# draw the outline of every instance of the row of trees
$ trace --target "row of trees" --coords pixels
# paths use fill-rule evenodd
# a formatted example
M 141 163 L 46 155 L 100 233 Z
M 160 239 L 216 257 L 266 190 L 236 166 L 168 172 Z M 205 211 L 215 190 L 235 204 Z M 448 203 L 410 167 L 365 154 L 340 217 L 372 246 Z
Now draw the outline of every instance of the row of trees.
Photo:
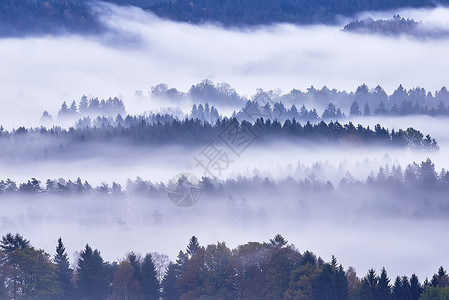
M 88 99 L 88 96 L 83 95 L 80 100 L 78 104 L 73 100 L 69 107 L 65 101 L 62 104 L 60 109 L 58 113 L 58 117 L 64 118 L 69 117 L 78 117 L 89 115 L 114 116 L 119 115 L 126 115 L 125 107 L 123 101 L 116 97 L 112 98 L 99 100 L 97 97 Z M 46 110 L 41 117 L 46 118 L 51 118 L 51 117 Z
M 417 34 L 416 30 L 419 23 L 412 19 L 406 19 L 402 18 L 398 15 L 394 15 L 392 19 L 385 20 L 381 19 L 375 20 L 371 18 L 367 18 L 362 20 L 356 20 L 349 23 L 343 28 L 344 31 L 366 33 L 394 34 Z
M 445 87 L 435 92 L 435 96 L 420 87 L 407 90 L 400 85 L 389 97 L 380 86 L 370 90 L 364 83 L 358 87 L 355 93 L 348 93 L 344 91 L 330 90 L 324 86 L 320 91 L 312 87 L 305 92 L 294 89 L 290 93 L 282 95 L 279 91 L 264 91 L 259 89 L 255 95 L 249 100 L 239 95 L 232 87 L 225 83 L 214 84 L 211 80 L 204 80 L 200 83 L 192 86 L 187 95 L 173 88 L 169 88 L 166 84 L 159 84 L 151 89 L 152 96 L 171 99 L 177 104 L 190 101 L 194 102 L 191 112 L 187 115 L 178 110 L 167 109 L 163 112 L 149 114 L 148 118 L 163 123 L 167 121 L 172 121 L 175 117 L 182 118 L 187 116 L 213 124 L 222 117 L 216 107 L 230 106 L 234 107 L 242 107 L 239 112 L 234 112 L 233 116 L 250 121 L 255 119 L 248 118 L 247 111 L 249 107 L 257 107 L 259 115 L 265 119 L 284 121 L 288 119 L 315 122 L 322 120 L 336 120 L 352 116 L 390 115 L 395 116 L 417 115 L 444 116 L 449 115 L 449 93 Z M 58 117 L 74 119 L 89 116 L 89 118 L 81 118 L 76 125 L 91 126 L 96 120 L 91 120 L 90 117 L 105 116 L 125 115 L 126 111 L 122 100 L 116 97 L 107 99 L 89 98 L 83 96 L 78 104 L 74 101 L 69 105 L 64 101 L 58 113 Z M 45 110 L 41 121 L 48 121 L 53 117 Z M 321 115 L 317 111 L 321 109 L 325 109 Z M 313 108 L 307 110 L 306 105 Z
M 350 146 L 359 146 L 380 145 L 419 150 L 439 151 L 439 147 L 435 139 L 428 135 L 424 136 L 420 131 L 410 127 L 405 130 L 389 130 L 377 124 L 373 129 L 360 125 L 356 126 L 350 122 L 344 125 L 336 121 L 327 123 L 323 121 L 315 125 L 308 121 L 303 125 L 294 119 L 287 119 L 283 124 L 276 119 L 272 122 L 269 118 L 266 122 L 259 112 L 250 116 L 250 121 L 243 120 L 239 122 L 237 118 L 224 118 L 212 124 L 196 119 L 188 119 L 180 120 L 176 118 L 169 122 L 161 123 L 145 117 L 128 116 L 124 119 L 119 115 L 115 118 L 98 118 L 102 125 L 98 127 L 88 127 L 92 124 L 89 118 L 85 118 L 79 121 L 77 128 L 63 129 L 59 127 L 48 129 L 44 127 L 27 129 L 22 126 L 10 132 L 0 127 L 0 142 L 6 143 L 14 138 L 19 138 L 23 141 L 27 136 L 31 139 L 49 137 L 55 139 L 59 143 L 72 143 L 93 141 L 129 143 L 129 142 L 159 145 L 174 143 L 181 143 L 185 146 L 196 145 L 204 145 L 219 138 L 226 139 L 228 143 L 233 143 L 237 140 L 252 138 L 267 141 L 287 139 L 292 142 L 304 142 L 337 143 Z
M 79 178 L 74 181 L 62 179 L 47 179 L 45 184 L 35 178 L 19 184 L 10 179 L 0 180 L 0 195 L 22 194 L 73 195 L 87 194 L 122 197 L 134 195 L 156 197 L 167 193 L 167 185 L 162 182 L 158 183 L 144 180 L 138 176 L 135 180 L 128 179 L 125 189 L 115 181 L 111 185 L 103 183 L 95 187 Z M 428 195 L 432 192 L 449 191 L 449 171 L 444 169 L 437 172 L 432 161 L 428 159 L 420 163 L 408 164 L 404 170 L 398 165 L 380 167 L 377 173 L 373 173 L 364 180 L 354 178 L 347 170 L 343 175 L 337 188 L 360 187 L 381 187 L 402 192 L 407 191 L 425 191 Z M 202 177 L 197 187 L 207 194 L 225 194 L 242 190 L 251 191 L 256 191 L 262 188 L 272 189 L 289 190 L 295 187 L 303 191 L 311 189 L 324 188 L 328 190 L 335 190 L 334 186 L 325 178 L 326 168 L 323 164 L 315 163 L 312 168 L 296 169 L 293 173 L 301 173 L 304 178 L 295 180 L 290 173 L 286 178 L 275 181 L 269 173 L 262 175 L 253 175 L 252 177 L 240 176 L 235 179 L 218 180 L 218 178 Z M 180 190 L 183 185 L 193 185 L 186 178 L 182 178 L 176 183 Z
M 407 18 L 407 19 L 402 18 L 398 15 L 394 15 L 392 19 L 384 20 L 386 19 L 379 19 L 375 20 L 371 18 L 368 18 L 360 20 L 356 20 L 349 23 L 343 28 L 344 31 L 353 32 L 364 33 L 381 34 L 392 35 L 405 34 L 423 38 L 424 37 L 430 37 L 434 38 L 447 37 L 449 33 L 447 30 L 443 29 L 432 28 L 430 29 L 425 26 L 420 26 L 423 22 L 416 22 L 415 20 Z
M 229 84 L 223 83 L 215 83 L 207 79 L 195 85 L 194 84 L 186 94 L 174 88 L 170 88 L 165 84 L 159 84 L 151 89 L 152 96 L 167 98 L 177 102 L 191 99 L 196 104 L 203 104 L 207 102 L 211 105 L 218 107 L 225 106 L 234 106 L 243 107 L 248 100 L 259 103 L 262 106 L 268 103 L 273 107 L 275 103 L 288 106 L 294 105 L 297 107 L 304 105 L 317 109 L 323 108 L 332 103 L 341 108 L 343 112 L 349 112 L 352 103 L 355 101 L 362 107 L 368 104 L 372 111 L 376 109 L 382 102 L 386 109 L 391 109 L 394 105 L 398 110 L 405 103 L 410 103 L 425 111 L 430 111 L 431 108 L 441 110 L 440 105 L 444 107 L 446 112 L 449 104 L 449 93 L 446 87 L 443 87 L 439 90 L 432 92 L 420 87 L 415 87 L 408 90 L 401 85 L 389 96 L 382 87 L 378 86 L 371 88 L 364 84 L 359 85 L 354 92 L 339 91 L 335 89 L 330 89 L 325 86 L 320 89 L 310 86 L 305 92 L 295 88 L 285 95 L 279 90 L 274 90 L 266 91 L 259 89 L 249 99 L 239 95 Z M 411 113 L 403 109 L 399 114 L 409 114 Z
M 87 244 L 78 256 L 75 269 L 70 268 L 67 251 L 60 237 L 56 247 L 56 252 L 53 257 L 43 250 L 32 247 L 29 241 L 18 234 L 6 234 L 0 242 L 0 299 L 7 299 L 133 299 L 159 299 L 159 283 L 157 269 L 152 254 L 147 254 L 143 257 L 132 252 L 128 253 L 125 258 L 117 262 L 110 263 L 103 260 L 99 251 L 93 249 Z M 168 257 L 156 253 L 160 263 L 166 264 Z
M 332 103 L 328 104 L 320 116 L 315 108 L 308 110 L 304 104 L 298 109 L 294 103 L 289 109 L 281 102 L 260 104 L 256 101 L 248 101 L 244 107 L 238 112 L 234 112 L 232 116 L 245 120 L 251 121 L 252 119 L 248 113 L 248 109 L 256 107 L 258 114 L 266 119 L 284 121 L 288 119 L 295 119 L 299 121 L 305 122 L 309 121 L 315 123 L 320 121 L 339 120 L 350 117 L 373 116 L 399 116 L 418 115 L 441 116 L 449 116 L 449 108 L 442 102 L 436 107 L 419 106 L 417 102 L 404 101 L 399 106 L 394 104 L 388 109 L 383 101 L 373 110 L 366 101 L 363 109 L 355 99 L 350 107 L 348 115 Z M 190 116 L 206 122 L 213 123 L 222 118 L 218 111 L 212 106 L 211 108 L 207 102 L 204 106 L 200 103 L 198 106 L 194 103 Z
M 144 256 L 131 252 L 118 262 L 105 262 L 98 250 L 92 248 L 87 244 L 79 254 L 74 269 L 70 268 L 67 252 L 60 237 L 54 256 L 31 246 L 30 242 L 19 234 L 6 234 L 0 242 L 0 298 L 15 299 L 158 299 L 245 299 L 337 299 L 390 300 L 446 299 L 449 289 L 449 276 L 444 268 L 440 267 L 431 279 L 421 283 L 416 275 L 406 276 L 397 276 L 393 284 L 384 267 L 378 276 L 373 268 L 364 277 L 359 278 L 354 269 L 350 267 L 345 271 L 334 256 L 329 263 L 309 251 L 300 252 L 279 234 L 267 242 L 249 242 L 234 249 L 229 249 L 224 241 L 202 247 L 194 235 L 190 240 L 185 251 L 180 251 L 175 262 L 168 262 L 168 257 L 161 255 L 155 259 L 150 253 Z

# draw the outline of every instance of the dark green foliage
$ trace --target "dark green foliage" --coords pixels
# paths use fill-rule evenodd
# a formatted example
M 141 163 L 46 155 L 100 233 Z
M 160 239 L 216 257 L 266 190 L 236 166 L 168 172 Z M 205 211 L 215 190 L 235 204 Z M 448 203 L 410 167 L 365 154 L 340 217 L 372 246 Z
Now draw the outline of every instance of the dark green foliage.
M 159 294 L 159 288 L 160 288 L 154 263 L 151 254 L 146 254 L 142 261 L 141 266 L 141 278 L 140 282 L 142 289 L 143 300 L 158 300 L 160 295 Z
M 69 264 L 67 253 L 65 248 L 62 242 L 62 238 L 58 238 L 58 244 L 56 248 L 56 253 L 54 256 L 53 260 L 56 266 L 56 279 L 58 280 L 61 290 L 61 295 L 59 299 L 74 299 L 74 287 L 71 280 L 74 271 L 70 269 Z
M 9 233 L 2 237 L 2 238 L 0 242 L 0 248 L 3 253 L 6 254 L 10 253 L 18 249 L 24 249 L 30 246 L 29 241 L 24 238 L 19 234 L 17 233 L 14 235 L 10 233 Z
M 270 239 L 269 243 L 265 244 L 270 248 L 281 248 L 287 245 L 288 241 L 286 240 L 285 239 L 282 235 L 278 234 L 272 239 Z
M 290 246 L 281 247 L 278 244 L 276 247 L 272 248 L 267 252 L 265 261 L 263 265 L 263 271 L 265 274 L 266 282 L 263 290 L 268 299 L 280 299 L 288 289 L 290 284 L 290 278 L 284 275 L 286 274 L 290 274 L 301 261 L 301 254 Z
M 449 277 L 445 269 L 441 266 L 436 274 L 434 274 L 431 281 L 431 285 L 434 287 L 442 287 L 440 288 L 448 287 L 449 285 Z
M 359 280 L 353 268 L 349 268 L 346 273 L 333 255 L 331 262 L 326 263 L 309 251 L 305 251 L 302 255 L 280 235 L 266 243 L 250 242 L 231 251 L 223 241 L 203 247 L 198 245 L 195 237 L 188 245 L 197 245 L 191 255 L 180 251 L 177 262 L 169 264 L 162 282 L 162 300 L 187 299 L 317 299 L 321 300 L 368 299 L 422 300 L 445 299 L 449 296 L 448 276 L 444 268 L 440 267 L 433 277 L 431 282 L 425 281 L 423 289 L 416 275 L 397 277 L 392 288 L 385 267 L 377 277 L 374 269 L 370 269 L 365 277 Z M 2 250 L 8 249 L 8 252 L 0 251 L 0 299 L 159 299 L 159 285 L 152 256 L 148 254 L 143 258 L 133 252 L 127 254 L 126 259 L 119 263 L 104 263 L 99 251 L 87 245 L 80 255 L 75 276 L 79 294 L 70 296 L 63 284 L 70 278 L 66 251 L 60 237 L 53 262 L 43 250 L 36 250 L 20 234 L 3 236 Z
M 170 262 L 167 269 L 164 277 L 161 284 L 162 290 L 162 295 L 163 299 L 169 300 L 173 300 L 178 299 L 177 284 L 177 267 L 174 263 Z
M 410 277 L 410 299 L 413 300 L 418 300 L 420 296 L 423 291 L 423 289 L 419 281 L 418 277 L 414 274 Z
M 385 268 L 382 268 L 381 273 L 379 277 L 378 283 L 377 294 L 380 299 L 384 299 L 386 300 L 391 299 L 391 292 L 390 279 L 389 279 L 386 271 Z
M 197 237 L 193 236 L 192 236 L 187 247 L 186 253 L 190 256 L 188 257 L 192 257 L 198 249 L 199 247 L 199 243 Z
M 338 15 L 352 16 L 359 12 L 367 10 L 388 10 L 403 7 L 435 7 L 435 3 L 429 0 L 424 1 L 412 0 L 351 1 L 311 0 L 302 1 L 294 0 L 271 0 L 249 1 L 219 0 L 180 0 L 176 1 L 154 0 L 105 0 L 109 2 L 121 5 L 132 5 L 147 9 L 162 17 L 191 23 L 218 22 L 231 26 L 240 26 L 290 22 L 298 24 L 335 23 Z M 72 32 L 94 34 L 104 32 L 104 27 L 88 5 L 90 1 L 82 0 L 61 1 L 57 0 L 37 0 L 33 1 L 21 0 L 1 0 L 0 5 L 0 36 L 31 35 L 46 33 L 51 34 L 59 34 L 67 32 Z M 357 28 L 361 26 L 360 22 L 350 23 L 349 28 Z M 440 0 L 439 3 L 448 4 L 448 0 Z M 366 26 L 366 20 L 362 25 Z
M 215 0 L 197 0 L 193 1 L 187 0 L 180 0 L 172 2 L 158 3 L 149 7 L 155 13 L 161 16 L 176 20 L 194 23 L 213 22 L 218 22 L 228 25 L 250 25 L 267 24 L 279 22 L 288 22 L 300 24 L 325 23 L 332 23 L 336 21 L 336 16 L 339 15 L 351 16 L 361 11 L 368 10 L 388 10 L 404 6 L 419 7 L 432 7 L 435 5 L 432 1 L 404 0 L 358 1 L 354 1 L 308 0 L 303 1 L 291 0 L 271 0 L 249 1 Z
M 98 300 L 107 298 L 109 293 L 108 284 L 109 280 L 105 264 L 98 250 L 93 250 L 87 243 L 85 249 L 80 253 L 80 257 L 78 261 L 77 276 L 77 286 L 81 299 Z
M 42 0 L 33 1 L 19 0 L 2 0 L 0 3 L 0 36 L 33 35 L 43 33 L 47 33 L 58 34 L 66 32 L 97 33 L 101 31 L 102 27 L 96 18 L 92 14 L 85 1 L 79 0 L 74 1 Z
M 378 294 L 379 278 L 377 277 L 374 269 L 370 269 L 365 277 L 362 279 L 361 284 L 361 288 L 360 295 L 362 299 L 367 300 L 375 300 L 379 299 Z
M 326 263 L 322 266 L 320 271 L 313 281 L 312 285 L 313 287 L 313 299 L 317 299 L 329 300 L 333 299 L 337 300 L 349 299 L 348 282 L 344 271 L 342 265 L 338 266 L 335 258 L 333 255 L 331 263 Z
M 4 299 L 42 299 L 59 298 L 61 295 L 61 290 L 55 274 L 55 267 L 51 261 L 48 254 L 42 250 L 38 250 L 31 246 L 28 241 L 18 234 L 14 235 L 8 233 L 7 235 L 3 236 L 0 245 L 0 278 L 1 280 L 0 295 L 3 294 Z

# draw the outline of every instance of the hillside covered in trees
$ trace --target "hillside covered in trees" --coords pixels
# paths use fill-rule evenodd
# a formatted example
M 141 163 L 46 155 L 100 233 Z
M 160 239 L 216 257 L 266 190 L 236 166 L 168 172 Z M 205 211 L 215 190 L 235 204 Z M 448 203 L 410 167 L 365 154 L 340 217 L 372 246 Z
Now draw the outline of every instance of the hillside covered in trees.
M 404 7 L 435 7 L 436 3 L 432 1 L 402 0 L 389 1 L 385 0 L 372 2 L 360 1 L 344 1 L 336 2 L 327 0 L 313 1 L 280 0 L 248 1 L 211 1 L 197 0 L 193 1 L 181 0 L 174 1 L 156 0 L 104 0 L 107 2 L 119 5 L 133 5 L 152 12 L 161 17 L 184 22 L 194 23 L 215 22 L 230 26 L 263 25 L 275 23 L 314 24 L 319 23 L 334 24 L 339 15 L 352 16 L 361 11 L 389 10 Z M 96 34 L 106 30 L 95 12 L 91 8 L 91 1 L 83 0 L 62 1 L 58 0 L 2 0 L 0 4 L 0 36 L 12 36 L 69 33 Z M 448 4 L 448 0 L 439 0 L 438 4 Z
M 104 261 L 100 251 L 87 244 L 80 252 L 73 268 L 70 265 L 67 251 L 61 238 L 58 239 L 53 255 L 32 246 L 30 241 L 18 234 L 7 233 L 0 242 L 0 299 L 7 299 L 133 299 L 163 300 L 188 299 L 302 299 L 325 300 L 329 299 L 354 300 L 358 299 L 369 300 L 389 299 L 396 300 L 417 300 L 444 299 L 449 291 L 449 276 L 442 265 L 431 278 L 421 281 L 415 274 L 399 276 L 391 280 L 385 268 L 379 270 L 369 269 L 363 277 L 358 276 L 355 269 L 351 267 L 345 269 L 333 255 L 328 263 L 310 251 L 300 251 L 279 234 L 266 242 L 249 242 L 231 249 L 223 242 L 202 246 L 194 235 L 184 250 L 179 251 L 176 261 L 169 261 L 167 256 L 157 253 L 148 253 L 144 256 L 134 252 L 126 253 L 121 260 L 110 262 Z
M 404 7 L 433 7 L 436 3 L 432 1 L 400 0 L 389 1 L 385 0 L 368 2 L 355 0 L 349 1 L 341 1 L 321 0 L 317 1 L 311 0 L 302 1 L 288 0 L 236 1 L 228 0 L 222 1 L 216 0 L 212 1 L 200 0 L 191 1 L 185 0 L 179 0 L 171 2 L 156 3 L 148 8 L 159 16 L 175 20 L 194 23 L 213 22 L 218 22 L 229 26 L 244 25 L 261 25 L 275 23 L 284 23 L 307 24 L 325 23 L 330 24 L 336 22 L 337 16 L 353 16 L 357 13 L 364 11 L 389 10 Z M 442 4 L 447 4 L 447 1 L 438 1 Z

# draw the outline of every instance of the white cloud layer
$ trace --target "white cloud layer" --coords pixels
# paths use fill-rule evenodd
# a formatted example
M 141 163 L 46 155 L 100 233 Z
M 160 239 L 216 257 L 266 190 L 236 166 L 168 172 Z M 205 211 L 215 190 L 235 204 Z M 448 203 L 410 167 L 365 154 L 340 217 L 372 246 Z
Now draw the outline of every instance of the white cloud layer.
M 289 90 L 293 88 L 306 89 L 309 85 L 334 87 L 338 89 L 352 91 L 363 82 L 371 86 L 379 84 L 391 93 L 400 83 L 409 88 L 420 86 L 432 91 L 449 84 L 447 80 L 449 40 L 419 40 L 404 37 L 398 38 L 349 34 L 341 31 L 339 27 L 313 26 L 301 27 L 284 24 L 245 30 L 227 29 L 212 25 L 200 26 L 162 20 L 150 14 L 135 8 L 121 8 L 105 4 L 97 7 L 103 20 L 115 32 L 99 36 L 83 37 L 79 36 L 43 37 L 0 40 L 0 102 L 4 108 L 0 114 L 4 125 L 35 125 L 44 108 L 54 113 L 63 100 L 79 99 L 84 94 L 101 97 L 122 96 L 131 112 L 140 112 L 148 108 L 135 105 L 132 100 L 135 89 L 146 91 L 151 87 L 161 82 L 185 91 L 193 84 L 207 78 L 220 82 L 230 83 L 240 93 L 250 95 L 255 93 L 256 88 Z M 449 13 L 449 9 L 438 8 L 434 10 L 410 10 L 408 14 L 418 19 L 441 20 Z

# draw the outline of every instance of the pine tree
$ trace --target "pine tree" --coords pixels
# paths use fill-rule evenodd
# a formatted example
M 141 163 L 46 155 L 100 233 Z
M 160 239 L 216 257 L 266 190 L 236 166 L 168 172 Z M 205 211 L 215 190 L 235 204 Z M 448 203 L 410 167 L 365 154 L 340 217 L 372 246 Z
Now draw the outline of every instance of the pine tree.
M 414 273 L 410 278 L 410 288 L 411 300 L 418 300 L 423 290 L 418 278 Z
M 159 282 L 157 279 L 157 274 L 153 260 L 151 254 L 147 254 L 142 261 L 141 266 L 141 283 L 142 289 L 143 299 L 148 300 L 155 300 L 159 299 Z
M 351 106 L 350 109 L 350 113 L 349 113 L 351 117 L 353 117 L 360 116 L 361 114 L 358 103 L 356 102 L 358 101 L 354 101 Z
M 369 106 L 367 102 L 364 107 L 364 110 L 363 115 L 366 116 L 371 116 L 371 111 Z
M 391 298 L 391 294 L 390 279 L 389 279 L 385 268 L 382 268 L 381 273 L 378 280 L 377 295 L 380 299 L 384 299 L 387 300 Z
M 161 284 L 162 290 L 162 295 L 164 300 L 174 300 L 178 299 L 177 284 L 177 265 L 173 263 L 170 263 L 167 269 Z
M 59 116 L 64 116 L 68 114 L 69 112 L 69 110 L 66 102 L 64 101 L 62 105 L 61 104 L 61 108 L 58 113 Z
M 367 274 L 362 280 L 361 288 L 360 293 L 360 297 L 365 300 L 375 300 L 380 299 L 377 297 L 378 283 L 378 278 L 375 273 L 374 269 L 370 269 Z
M 401 278 L 399 277 L 401 276 L 397 276 L 395 280 L 394 284 L 392 288 L 392 298 L 395 300 L 400 300 L 404 299 L 404 295 L 405 295 Z
M 105 265 L 99 251 L 98 250 L 94 250 L 86 243 L 85 249 L 80 253 L 80 257 L 78 261 L 77 278 L 77 283 L 80 294 L 82 298 L 92 300 L 106 299 L 108 296 L 108 280 Z
M 269 240 L 271 241 L 267 244 L 269 247 L 276 248 L 281 248 L 287 245 L 288 241 L 286 240 L 285 239 L 282 235 L 278 234 L 272 239 Z
M 73 297 L 74 288 L 71 281 L 72 275 L 72 271 L 69 267 L 69 263 L 67 253 L 62 241 L 61 236 L 58 240 L 58 244 L 56 248 L 56 253 L 53 260 L 56 265 L 56 276 L 61 288 L 62 292 L 61 299 L 69 299 Z
M 24 249 L 31 246 L 30 245 L 29 240 L 25 239 L 21 235 L 17 233 L 14 235 L 10 233 L 9 233 L 4 236 L 3 236 L 1 241 L 0 242 L 0 248 L 3 253 L 7 254 L 12 252 L 16 250 L 17 249 Z
M 197 237 L 193 236 L 192 236 L 187 247 L 186 251 L 190 258 L 191 257 L 195 254 L 195 253 L 199 247 L 199 243 Z

